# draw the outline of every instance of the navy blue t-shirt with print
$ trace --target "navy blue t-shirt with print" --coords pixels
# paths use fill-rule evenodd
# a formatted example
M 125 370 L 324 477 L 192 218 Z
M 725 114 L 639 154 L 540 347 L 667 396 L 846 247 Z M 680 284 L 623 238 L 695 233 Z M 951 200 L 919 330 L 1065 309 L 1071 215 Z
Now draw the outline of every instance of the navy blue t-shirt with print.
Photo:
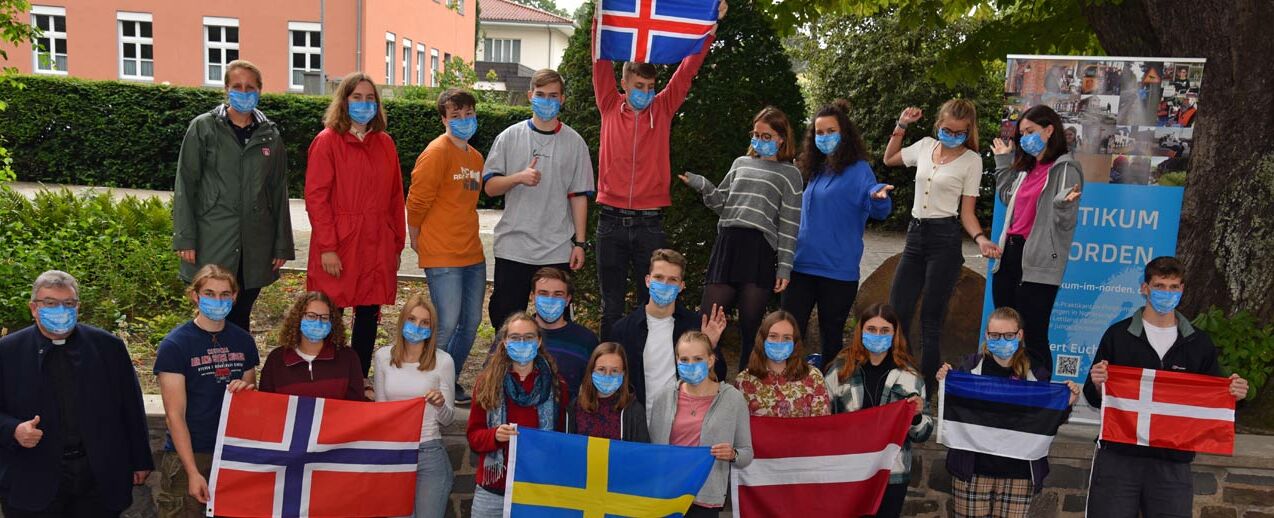
M 226 388 L 231 381 L 242 378 L 245 372 L 257 367 L 260 361 L 256 345 L 250 334 L 235 325 L 226 325 L 222 332 L 212 333 L 200 328 L 192 321 L 173 329 L 160 344 L 154 366 L 154 373 L 175 373 L 184 375 L 187 399 L 185 417 L 190 433 L 193 451 L 207 453 L 214 452 L 220 415 Z M 170 434 L 165 443 L 165 451 L 174 451 Z

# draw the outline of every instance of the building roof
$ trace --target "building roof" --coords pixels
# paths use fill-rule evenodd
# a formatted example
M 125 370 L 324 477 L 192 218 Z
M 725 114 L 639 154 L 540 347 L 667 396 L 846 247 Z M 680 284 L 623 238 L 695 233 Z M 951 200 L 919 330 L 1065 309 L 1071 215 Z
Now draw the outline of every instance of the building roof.
M 518 23 L 574 25 L 573 20 L 539 9 L 508 0 L 480 0 L 480 22 L 503 22 Z

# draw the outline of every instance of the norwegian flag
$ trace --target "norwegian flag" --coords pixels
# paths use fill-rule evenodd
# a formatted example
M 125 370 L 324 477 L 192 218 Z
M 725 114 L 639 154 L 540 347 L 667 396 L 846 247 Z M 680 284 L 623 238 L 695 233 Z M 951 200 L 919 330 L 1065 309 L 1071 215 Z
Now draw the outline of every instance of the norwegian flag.
M 597 47 L 595 54 L 601 59 L 616 61 L 630 61 L 662 64 L 677 63 L 687 56 L 698 53 L 704 40 L 717 21 L 719 0 L 603 0 L 596 14 L 598 33 L 595 40 Z
M 413 513 L 418 450 L 425 409 L 424 399 L 373 403 L 293 396 L 252 391 L 243 391 L 225 396 L 209 486 L 211 494 L 206 516 L 259 517 L 364 517 L 409 515 Z
M 1108 369 L 1109 376 L 1103 387 L 1101 440 L 1147 446 L 1225 455 L 1232 455 L 1235 441 L 1234 417 L 1235 399 L 1229 392 L 1230 379 L 1198 374 L 1110 365 Z
M 901 401 L 882 406 L 850 413 L 804 418 L 754 417 L 750 420 L 754 453 L 753 461 L 745 468 L 732 470 L 733 507 L 736 517 L 862 516 L 875 514 L 887 485 L 891 469 L 898 461 L 914 410 L 909 402 Z

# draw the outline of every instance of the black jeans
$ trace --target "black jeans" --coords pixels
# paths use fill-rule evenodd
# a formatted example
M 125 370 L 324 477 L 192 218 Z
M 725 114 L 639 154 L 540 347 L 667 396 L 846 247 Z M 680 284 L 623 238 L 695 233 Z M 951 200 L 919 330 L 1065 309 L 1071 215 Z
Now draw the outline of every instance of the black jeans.
M 901 516 L 904 502 L 907 495 L 907 483 L 898 483 L 896 484 L 888 484 L 885 491 L 877 511 L 872 517 L 879 518 L 897 518 Z
M 1048 333 L 1051 315 L 1059 286 L 1030 282 L 1023 282 L 1021 262 L 1025 239 L 1020 236 L 1009 236 L 1001 257 L 998 270 L 992 277 L 992 291 L 994 306 L 999 307 L 1011 307 L 1019 313 L 1023 320 L 1024 344 L 1033 366 L 1044 366 L 1052 373 L 1052 358 Z
M 821 352 L 824 365 L 828 365 L 843 346 L 843 331 L 858 291 L 858 281 L 844 281 L 792 271 L 789 285 L 782 295 L 782 308 L 793 314 L 798 323 L 801 334 L 807 344 L 811 344 L 807 332 L 809 319 L 814 308 L 818 308 L 818 314 L 821 349 L 816 351 L 810 346 L 809 352 Z
M 517 311 L 526 311 L 532 290 L 532 277 L 540 268 L 551 267 L 570 273 L 569 263 L 546 265 L 532 265 L 496 257 L 495 261 L 493 290 L 488 304 L 488 315 L 492 326 L 498 331 L 508 317 Z M 569 306 L 563 316 L 569 320 Z
M 354 306 L 351 336 L 351 346 L 359 356 L 364 378 L 368 377 L 370 369 L 381 311 L 381 307 L 377 305 Z M 343 314 L 343 307 L 339 312 Z
M 226 318 L 227 321 L 238 326 L 242 329 L 251 333 L 250 326 L 250 317 L 254 304 L 260 293 L 261 288 L 248 289 L 244 289 L 245 283 L 243 275 L 243 265 L 241 260 L 236 278 L 240 290 L 236 297 L 235 302 Z
M 666 247 L 667 239 L 662 226 L 662 216 L 646 215 L 626 216 L 612 210 L 603 208 L 599 213 L 596 235 L 596 256 L 599 288 L 601 293 L 602 311 L 600 330 L 600 341 L 609 341 L 612 325 L 626 314 L 625 302 L 630 280 L 635 283 L 636 307 L 644 305 L 648 299 L 648 292 L 643 277 L 649 273 L 650 259 L 655 250 Z
M 62 460 L 59 486 L 53 501 L 43 510 L 35 511 L 13 508 L 7 499 L 0 501 L 0 507 L 5 518 L 89 518 L 118 517 L 120 512 L 107 510 L 103 506 L 94 476 L 91 470 L 87 457 L 82 456 L 77 458 Z
M 927 387 L 936 387 L 934 377 L 941 364 L 940 340 L 951 295 L 959 278 L 963 261 L 961 227 L 955 217 L 936 219 L 912 220 L 908 227 L 905 246 L 892 283 L 890 302 L 900 318 L 902 331 L 906 337 L 919 300 L 923 297 L 920 314 L 922 360 L 921 367 Z
M 693 503 L 684 515 L 684 518 L 718 518 L 722 512 L 722 508 L 714 508 L 701 506 Z
M 1087 516 L 1093 518 L 1135 518 L 1139 515 L 1158 518 L 1191 516 L 1193 499 L 1193 479 L 1190 462 L 1177 462 L 1160 458 L 1125 455 L 1100 446 L 1095 455 L 1087 502 Z

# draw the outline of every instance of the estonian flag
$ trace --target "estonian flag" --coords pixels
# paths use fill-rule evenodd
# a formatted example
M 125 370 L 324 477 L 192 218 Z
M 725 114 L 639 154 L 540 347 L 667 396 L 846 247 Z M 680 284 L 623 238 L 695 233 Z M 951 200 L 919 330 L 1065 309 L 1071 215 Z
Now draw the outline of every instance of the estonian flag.
M 953 372 L 948 374 L 940 386 L 938 441 L 950 448 L 976 452 L 1023 460 L 1036 460 L 1047 456 L 1051 442 L 1060 426 L 1069 417 L 1071 392 L 1066 385 Z

